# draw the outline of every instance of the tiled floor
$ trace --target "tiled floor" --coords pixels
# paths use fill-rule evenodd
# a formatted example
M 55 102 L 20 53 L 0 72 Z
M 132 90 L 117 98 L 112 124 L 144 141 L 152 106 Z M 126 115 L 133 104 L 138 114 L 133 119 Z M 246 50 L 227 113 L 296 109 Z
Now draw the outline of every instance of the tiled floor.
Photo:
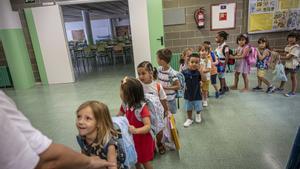
M 268 95 L 263 92 L 257 92 L 241 93 L 238 91 L 231 91 L 223 97 L 219 99 L 209 98 L 209 107 L 203 110 L 203 123 L 199 124 L 194 124 L 188 128 L 183 128 L 183 123 L 185 119 L 185 112 L 180 109 L 176 115 L 176 119 L 181 139 L 182 148 L 179 153 L 175 152 L 168 152 L 163 156 L 157 155 L 153 163 L 155 168 L 160 169 L 276 169 L 281 169 L 285 167 L 296 130 L 300 122 L 299 109 L 300 111 L 300 99 L 299 95 L 292 98 L 287 98 L 280 94 L 276 94 Z M 120 106 L 119 90 L 120 80 L 126 75 L 134 76 L 133 65 L 121 66 L 109 67 L 100 70 L 85 77 L 80 77 L 78 82 L 71 84 L 67 84 L 44 86 L 37 86 L 28 90 L 16 91 L 10 89 L 6 90 L 7 94 L 15 100 L 18 106 L 31 121 L 33 125 L 55 141 L 72 147 L 79 150 L 75 138 L 76 133 L 75 122 L 75 111 L 79 104 L 87 100 L 95 99 L 106 103 L 109 107 L 112 114 L 116 114 Z M 256 84 L 255 75 L 251 74 L 251 88 Z M 232 74 L 228 74 L 229 84 L 232 78 Z M 183 102 L 181 99 L 181 106 Z

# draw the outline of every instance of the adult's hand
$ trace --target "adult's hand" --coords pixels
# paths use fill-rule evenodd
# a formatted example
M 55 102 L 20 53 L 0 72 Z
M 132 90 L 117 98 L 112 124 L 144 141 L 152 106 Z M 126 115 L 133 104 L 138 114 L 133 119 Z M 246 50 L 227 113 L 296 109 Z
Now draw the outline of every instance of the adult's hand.
M 97 156 L 93 156 L 91 157 L 90 158 L 90 165 L 88 169 L 99 169 L 109 167 L 115 167 L 116 165 L 116 164 L 109 162 L 105 160 L 101 159 Z

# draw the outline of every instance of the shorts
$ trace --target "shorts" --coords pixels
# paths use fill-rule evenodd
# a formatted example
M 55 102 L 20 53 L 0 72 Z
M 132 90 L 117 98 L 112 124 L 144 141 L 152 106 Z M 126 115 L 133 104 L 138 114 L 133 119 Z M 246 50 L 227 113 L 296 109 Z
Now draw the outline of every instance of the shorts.
M 266 73 L 266 70 L 264 69 L 257 69 L 257 76 L 260 77 L 264 78 Z
M 175 98 L 172 100 L 168 101 L 168 105 L 169 109 L 172 114 L 176 114 L 177 110 L 176 102 L 176 98 Z
M 202 81 L 202 90 L 204 91 L 208 91 L 209 89 L 210 80 L 205 80 L 207 81 Z
M 190 100 L 185 100 L 185 110 L 188 111 L 192 111 L 193 109 L 197 112 L 201 112 L 202 110 L 202 101 L 200 100 L 188 101 Z
M 221 72 L 223 73 L 218 73 L 218 78 L 220 79 L 224 79 L 225 77 L 225 72 Z
M 299 72 L 300 66 L 298 65 L 295 69 L 287 68 L 285 68 L 285 73 L 287 74 L 291 73 L 295 73 Z
M 216 85 L 217 83 L 217 74 L 211 75 L 211 79 L 210 77 L 211 83 L 212 85 Z

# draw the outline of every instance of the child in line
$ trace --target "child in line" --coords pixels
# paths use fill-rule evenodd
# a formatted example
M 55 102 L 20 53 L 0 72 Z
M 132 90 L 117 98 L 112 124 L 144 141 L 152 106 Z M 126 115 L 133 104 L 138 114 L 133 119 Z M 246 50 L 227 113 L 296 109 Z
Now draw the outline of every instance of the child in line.
M 170 49 L 161 49 L 157 51 L 157 61 L 159 66 L 158 69 L 158 80 L 159 82 L 163 87 L 167 95 L 168 106 L 171 113 L 175 114 L 177 112 L 176 101 L 176 97 L 175 99 L 176 94 L 176 90 L 179 90 L 180 88 L 180 84 L 179 80 L 176 75 L 176 71 L 170 66 L 170 62 L 172 57 L 172 53 Z
M 150 112 L 148 110 L 147 106 L 145 102 L 143 87 L 140 81 L 134 78 L 129 77 L 125 77 L 121 82 L 120 92 L 120 96 L 123 102 L 118 115 L 125 115 L 129 122 L 129 131 L 133 134 L 133 138 L 137 155 L 137 160 L 136 169 L 142 169 L 141 163 L 145 169 L 151 169 L 153 168 L 151 163 L 152 159 L 153 161 L 155 144 L 150 132 L 151 128 Z M 140 115 L 143 121 L 139 121 L 135 114 L 135 109 L 141 109 Z
M 218 62 L 219 64 L 218 58 L 214 53 L 212 50 L 211 45 L 212 44 L 208 41 L 204 41 L 203 44 L 205 46 L 209 47 L 210 51 L 210 55 L 211 57 L 209 58 L 211 62 L 211 72 L 210 70 L 211 79 L 210 77 L 211 85 L 214 87 L 215 91 L 215 97 L 218 98 L 219 98 L 219 93 L 217 85 L 217 77 L 218 73 L 217 68 Z
M 179 71 L 182 72 L 182 71 L 187 69 L 188 65 L 187 66 L 188 62 L 187 64 L 188 57 L 193 51 L 193 49 L 191 48 L 186 48 L 182 53 L 180 56 L 181 57 L 180 60 L 180 64 Z
M 161 112 L 163 117 L 166 117 L 169 111 L 167 103 L 167 97 L 163 88 L 162 85 L 154 80 L 154 75 L 155 77 L 157 72 L 156 70 L 152 65 L 150 62 L 146 61 L 142 62 L 137 66 L 138 77 L 141 82 L 143 86 L 144 92 L 145 94 L 148 93 L 158 97 L 160 101 L 162 106 L 163 106 L 164 112 Z M 162 130 L 156 135 L 157 145 L 160 154 L 165 154 L 166 150 L 164 146 L 161 142 L 161 141 L 163 137 L 163 130 Z M 162 128 L 166 125 L 164 124 L 159 124 L 163 126 Z
M 215 38 L 215 40 L 218 46 L 217 47 L 215 51 L 219 59 L 218 71 L 218 75 L 220 82 L 220 91 L 219 89 L 220 95 L 225 94 L 225 92 L 229 91 L 229 89 L 226 83 L 225 77 L 226 67 L 230 54 L 230 50 L 228 46 L 225 41 L 226 41 L 229 34 L 224 31 L 219 31 L 221 32 L 218 32 Z
M 292 88 L 290 92 L 285 94 L 286 97 L 294 96 L 296 95 L 297 83 L 297 71 L 298 73 L 300 68 L 299 64 L 300 52 L 300 48 L 299 44 L 296 43 L 298 39 L 298 37 L 297 33 L 293 32 L 290 32 L 287 37 L 288 45 L 286 46 L 284 50 L 286 55 L 284 56 L 280 56 L 280 57 L 281 60 L 285 60 L 285 71 L 286 75 L 291 74 L 290 76 L 291 78 L 292 84 Z M 280 87 L 274 90 L 277 91 L 283 91 L 284 89 L 285 82 L 283 81 L 281 81 Z
M 181 73 L 184 75 L 185 79 L 186 86 L 184 94 L 185 103 L 185 107 L 187 112 L 187 119 L 184 124 L 184 127 L 189 127 L 193 122 L 192 114 L 194 108 L 195 112 L 196 110 L 195 120 L 198 124 L 202 121 L 201 117 L 202 105 L 202 99 L 200 87 L 201 79 L 201 75 L 198 69 L 199 69 L 200 65 L 200 58 L 199 54 L 195 53 L 192 53 L 188 58 L 188 69 L 185 70 Z
M 258 53 L 257 64 L 256 63 L 257 70 L 258 86 L 252 89 L 255 90 L 262 90 L 262 83 L 266 84 L 268 87 L 266 93 L 272 93 L 275 88 L 265 77 L 266 72 L 268 69 L 268 64 L 271 58 L 271 53 L 268 40 L 266 38 L 262 37 L 258 39 L 258 50 L 257 48 Z
M 211 62 L 209 58 L 210 58 L 209 52 L 210 50 L 210 48 L 206 46 L 201 46 L 199 47 L 200 59 L 200 67 L 199 71 L 200 71 L 202 79 L 202 94 L 203 106 L 206 107 L 208 106 L 208 95 L 210 80 Z
M 244 87 L 241 91 L 241 92 L 245 92 L 249 90 L 249 81 L 248 76 L 250 72 L 250 66 L 247 61 L 247 59 L 246 59 L 250 51 L 250 46 L 248 45 L 249 41 L 249 39 L 247 35 L 245 34 L 241 34 L 237 37 L 236 42 L 238 44 L 238 48 L 234 56 L 231 56 L 231 58 L 236 59 L 238 59 L 237 60 L 235 64 L 235 72 L 234 85 L 230 88 L 233 90 L 237 90 L 238 88 L 239 76 L 242 72 L 242 76 L 244 80 Z
M 118 164 L 118 168 L 127 168 L 119 163 L 122 161 L 125 161 L 125 157 L 121 155 L 120 146 L 117 141 L 118 137 L 118 132 L 114 128 L 112 120 L 109 111 L 108 107 L 104 104 L 100 102 L 96 101 L 87 101 L 79 106 L 76 112 L 77 114 L 76 126 L 78 130 L 79 134 L 77 137 L 78 142 L 81 148 L 81 152 L 86 155 L 91 156 L 98 156 L 102 159 Z M 117 169 L 117 167 L 109 167 L 109 169 Z

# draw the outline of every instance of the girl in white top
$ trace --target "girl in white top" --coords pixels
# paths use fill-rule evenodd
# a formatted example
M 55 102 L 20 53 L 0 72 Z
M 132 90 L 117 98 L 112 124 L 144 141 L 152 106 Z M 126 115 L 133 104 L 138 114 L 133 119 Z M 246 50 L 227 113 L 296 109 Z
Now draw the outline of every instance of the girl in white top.
M 152 65 L 150 62 L 146 61 L 144 61 L 139 64 L 137 68 L 138 76 L 138 77 L 141 82 L 143 86 L 144 92 L 145 94 L 148 93 L 158 96 L 164 109 L 164 117 L 166 117 L 169 111 L 169 109 L 167 103 L 167 96 L 161 84 L 156 81 L 155 81 L 157 72 L 155 68 L 154 69 Z M 159 153 L 162 154 L 164 154 L 166 150 L 165 149 L 164 145 L 161 142 L 163 135 L 163 131 L 161 131 L 157 134 L 156 139 L 157 137 L 157 145 L 159 149 Z

